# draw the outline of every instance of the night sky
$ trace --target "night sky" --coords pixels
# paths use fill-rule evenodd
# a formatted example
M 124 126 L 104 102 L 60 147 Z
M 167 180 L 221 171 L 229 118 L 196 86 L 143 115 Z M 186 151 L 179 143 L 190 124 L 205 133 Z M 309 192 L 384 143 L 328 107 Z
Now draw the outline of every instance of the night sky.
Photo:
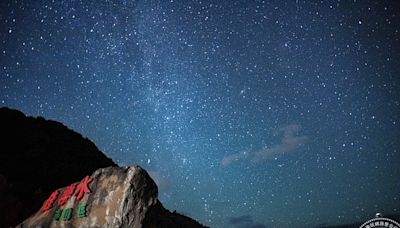
M 31 116 L 41 116 L 61 122 L 91 140 L 108 156 L 120 165 L 141 165 L 158 181 L 161 201 L 168 209 L 182 213 L 213 227 L 253 228 L 272 227 L 312 227 L 321 224 L 339 224 L 367 220 L 379 212 L 384 214 L 400 213 L 400 17 L 400 3 L 396 1 L 244 1 L 179 1 L 77 0 L 29 1 L 6 0 L 0 2 L 0 105 L 20 110 Z

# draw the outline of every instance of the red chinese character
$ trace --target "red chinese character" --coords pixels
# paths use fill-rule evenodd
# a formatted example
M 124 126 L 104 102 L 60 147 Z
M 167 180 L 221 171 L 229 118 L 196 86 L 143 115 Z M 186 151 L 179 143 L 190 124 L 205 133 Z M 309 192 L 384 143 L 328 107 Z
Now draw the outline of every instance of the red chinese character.
M 79 202 L 83 197 L 85 193 L 90 193 L 90 190 L 87 185 L 94 180 L 91 177 L 87 176 L 86 176 L 84 180 L 80 183 L 79 184 L 76 189 L 75 194 L 76 197 Z
M 65 204 L 70 198 L 74 193 L 75 187 L 76 187 L 78 183 L 74 183 L 69 186 L 67 187 L 66 188 L 63 193 L 60 197 L 58 201 L 58 206 L 61 206 Z
M 52 206 L 54 202 L 57 198 L 59 194 L 59 191 L 57 190 L 56 189 L 44 203 L 42 206 L 41 211 L 44 212 L 49 210 Z

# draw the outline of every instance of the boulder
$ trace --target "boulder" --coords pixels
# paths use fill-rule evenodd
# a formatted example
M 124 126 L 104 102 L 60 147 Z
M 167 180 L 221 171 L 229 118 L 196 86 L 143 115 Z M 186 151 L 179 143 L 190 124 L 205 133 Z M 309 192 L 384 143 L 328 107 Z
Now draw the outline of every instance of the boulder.
M 105 227 L 120 228 L 131 227 L 129 228 L 156 227 L 170 228 L 177 227 L 189 227 L 194 228 L 203 226 L 191 219 L 176 213 L 172 213 L 165 209 L 158 200 L 158 190 L 156 185 L 145 170 L 138 166 L 133 167 L 111 167 L 99 169 L 89 176 L 87 176 L 79 182 L 73 183 L 71 185 L 55 190 L 43 204 L 40 210 L 20 224 L 17 227 L 21 228 L 26 227 L 62 227 L 70 228 L 77 227 Z

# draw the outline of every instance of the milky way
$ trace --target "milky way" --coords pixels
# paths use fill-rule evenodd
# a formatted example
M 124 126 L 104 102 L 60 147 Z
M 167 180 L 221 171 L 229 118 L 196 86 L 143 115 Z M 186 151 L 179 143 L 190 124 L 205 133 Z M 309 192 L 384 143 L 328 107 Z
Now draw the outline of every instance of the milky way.
M 400 92 L 399 84 L 400 68 L 400 5 L 394 1 L 241 1 L 113 1 L 93 0 L 49 1 L 7 0 L 0 3 L 0 87 L 0 105 L 21 110 L 28 115 L 41 116 L 61 122 L 92 140 L 104 153 L 120 165 L 141 165 L 158 181 L 161 202 L 168 208 L 190 216 L 204 224 L 214 227 L 311 227 L 321 224 L 340 224 L 366 220 L 378 212 L 385 214 L 400 213 L 400 142 L 399 138 Z

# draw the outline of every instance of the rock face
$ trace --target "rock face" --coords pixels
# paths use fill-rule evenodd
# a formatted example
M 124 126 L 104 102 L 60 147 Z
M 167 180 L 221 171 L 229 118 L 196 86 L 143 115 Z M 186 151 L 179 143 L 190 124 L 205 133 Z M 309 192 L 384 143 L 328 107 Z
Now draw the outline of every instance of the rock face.
M 28 227 L 86 227 L 139 228 L 146 227 L 150 228 L 155 227 L 189 227 L 193 228 L 204 227 L 190 218 L 174 213 L 170 212 L 163 207 L 157 198 L 158 193 L 156 185 L 144 169 L 137 167 L 112 167 L 100 169 L 78 182 L 53 192 L 50 196 L 44 203 L 41 209 L 18 226 L 19 228 Z
M 21 112 L 5 108 L 0 108 L 0 227 L 6 227 L 15 226 L 39 209 L 43 202 L 54 189 L 62 187 L 79 180 L 98 169 L 103 167 L 116 166 L 114 162 L 103 154 L 92 142 L 58 122 L 46 120 L 40 117 L 36 118 L 31 117 L 27 117 Z

